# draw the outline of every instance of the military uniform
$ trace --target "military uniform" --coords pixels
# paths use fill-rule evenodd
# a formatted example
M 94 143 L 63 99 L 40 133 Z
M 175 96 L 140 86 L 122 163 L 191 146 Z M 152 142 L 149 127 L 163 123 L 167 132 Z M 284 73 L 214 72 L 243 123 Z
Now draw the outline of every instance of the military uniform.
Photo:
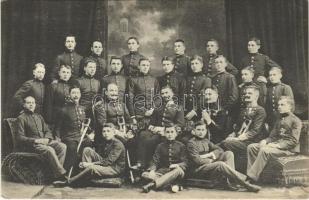
M 71 66 L 72 70 L 72 78 L 75 79 L 78 77 L 79 77 L 81 62 L 83 58 L 83 57 L 74 51 L 73 52 L 65 51 L 65 52 L 57 56 L 55 60 L 55 64 L 53 70 L 52 68 L 51 77 L 53 80 L 58 78 L 58 71 L 60 66 L 64 64 L 64 65 L 68 65 Z
M 274 143 L 279 145 L 279 148 L 270 147 L 266 145 L 261 147 L 259 143 L 252 144 L 248 146 L 248 156 L 247 175 L 254 180 L 258 180 L 261 173 L 268 162 L 269 159 L 273 157 L 277 157 L 291 155 L 295 152 L 299 152 L 299 139 L 302 126 L 301 120 L 292 113 L 285 113 L 280 116 L 277 120 L 274 127 L 271 132 L 269 137 L 265 139 L 267 143 Z
M 161 89 L 164 86 L 168 85 L 172 88 L 174 93 L 174 97 L 177 98 L 178 105 L 183 103 L 183 97 L 185 89 L 185 80 L 182 74 L 178 73 L 178 72 L 173 70 L 173 71 L 162 76 L 158 78 L 159 84 Z
M 15 101 L 18 103 L 19 107 L 19 109 L 22 109 L 24 102 L 24 98 L 28 96 L 31 96 L 35 98 L 36 103 L 36 107 L 35 112 L 36 112 L 44 116 L 43 107 L 44 103 L 45 91 L 45 86 L 43 82 L 39 80 L 35 79 L 27 81 L 17 90 L 17 91 L 14 96 Z
M 263 76 L 267 77 L 269 72 L 270 68 L 274 67 L 278 67 L 281 68 L 281 67 L 267 56 L 260 53 L 257 53 L 253 54 L 249 54 L 242 58 L 241 63 L 241 67 L 242 69 L 248 66 L 252 66 L 255 71 L 255 78 L 257 78 L 259 76 Z
M 174 182 L 178 179 L 184 178 L 186 168 L 188 163 L 186 150 L 185 145 L 178 141 L 174 140 L 172 141 L 167 141 L 160 143 L 157 147 L 153 156 L 152 164 L 147 170 L 155 170 L 157 176 L 152 180 L 149 176 L 149 172 L 144 172 L 142 175 L 143 178 L 151 180 L 155 182 L 155 189 L 163 188 Z M 179 168 L 171 169 L 168 167 L 172 164 L 179 164 Z
M 182 107 L 176 104 L 172 101 L 170 101 L 155 109 L 151 117 L 150 122 L 150 126 L 154 126 L 165 127 L 170 125 L 174 125 L 180 128 L 183 128 L 184 124 L 184 113 Z M 161 140 L 161 136 L 157 134 L 152 133 L 150 130 L 142 130 L 139 135 L 138 142 L 138 143 L 137 157 L 142 166 L 147 166 L 149 162 L 151 157 L 153 154 L 156 147 L 160 142 Z M 180 129 L 179 132 L 181 132 Z
M 247 139 L 242 141 L 238 140 L 225 140 L 221 143 L 224 148 L 231 151 L 236 155 L 237 155 L 235 163 L 236 163 L 236 169 L 244 169 L 244 164 L 242 158 L 246 157 L 247 147 L 250 144 L 255 142 L 259 142 L 264 137 L 263 130 L 266 117 L 266 113 L 263 107 L 259 106 L 255 106 L 257 107 L 251 107 L 241 108 L 241 109 L 238 121 L 235 128 L 235 133 L 238 133 L 240 130 L 244 121 L 248 120 L 252 121 L 246 133 L 244 133 L 247 137 Z
M 96 72 L 94 76 L 95 79 L 100 80 L 106 75 L 108 74 L 108 68 L 107 70 L 106 60 L 100 56 L 99 56 L 95 54 L 91 54 L 90 56 L 83 59 L 82 62 L 80 69 L 80 77 L 84 72 L 84 67 L 87 60 L 94 60 L 96 63 Z
M 239 99 L 240 107 L 245 107 L 245 103 L 244 99 L 245 93 L 244 94 L 246 87 L 253 86 L 257 87 L 259 89 L 259 93 L 258 104 L 263 107 L 265 106 L 266 96 L 267 89 L 265 85 L 266 84 L 259 84 L 252 82 L 248 82 L 250 83 L 243 83 L 238 86 L 239 90 L 240 97 Z
M 123 67 L 121 72 L 126 76 L 129 77 L 134 77 L 139 76 L 139 68 L 138 70 L 139 60 L 146 57 L 142 55 L 138 52 L 130 52 L 129 54 L 122 56 L 121 60 L 122 60 Z
M 190 57 L 184 54 L 182 55 L 177 55 L 174 57 L 175 69 L 178 72 L 185 76 L 190 75 L 193 73 L 191 68 L 191 64 Z
M 238 99 L 238 88 L 235 77 L 231 74 L 227 72 L 223 71 L 225 72 L 217 73 L 212 79 L 212 84 L 216 86 L 218 90 L 219 97 L 221 101 L 221 104 L 222 108 L 230 112 L 231 111 L 232 111 L 236 104 Z
M 203 72 L 209 76 L 209 77 L 213 77 L 214 76 L 216 72 L 215 65 L 215 59 L 216 59 L 218 55 L 216 54 L 205 54 L 207 55 L 203 56 Z M 236 77 L 238 73 L 238 69 L 229 62 L 227 61 L 226 71 L 230 73 Z
M 43 155 L 51 165 L 55 178 L 65 174 L 66 170 L 62 167 L 65 159 L 66 153 L 66 145 L 60 142 L 53 140 L 53 136 L 43 118 L 40 114 L 30 112 L 32 111 L 25 110 L 22 114 L 18 116 L 17 121 L 17 135 L 16 135 L 18 147 L 21 151 L 32 152 L 38 153 Z M 41 144 L 35 144 L 35 139 L 48 138 L 49 141 L 47 145 Z
M 117 85 L 118 87 L 119 95 L 119 99 L 122 101 L 124 101 L 126 89 L 127 87 L 127 77 L 119 73 L 112 72 L 111 75 L 108 75 L 102 78 L 101 83 L 102 90 L 102 94 L 105 94 L 106 89 L 107 91 L 107 86 L 111 83 L 113 83 Z
M 274 124 L 278 114 L 277 110 L 279 98 L 282 96 L 290 96 L 293 100 L 294 98 L 293 92 L 290 86 L 280 82 L 281 83 L 273 84 L 269 83 L 267 86 L 266 102 L 265 107 L 267 114 L 267 122 L 271 128 Z

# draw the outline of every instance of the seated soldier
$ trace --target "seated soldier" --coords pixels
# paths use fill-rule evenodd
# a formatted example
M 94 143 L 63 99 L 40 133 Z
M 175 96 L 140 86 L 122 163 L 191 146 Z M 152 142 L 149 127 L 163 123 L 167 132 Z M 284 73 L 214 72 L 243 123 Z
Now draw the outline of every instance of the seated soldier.
M 191 167 L 192 175 L 201 178 L 208 178 L 218 180 L 218 176 L 223 176 L 225 180 L 222 184 L 227 189 L 235 190 L 234 189 L 230 184 L 230 181 L 234 181 L 234 182 L 243 186 L 250 191 L 257 192 L 261 189 L 259 187 L 249 183 L 246 179 L 245 175 L 239 172 L 234 169 L 234 154 L 230 151 L 225 152 L 218 146 L 209 141 L 206 136 L 208 132 L 207 129 L 207 125 L 202 122 L 195 123 L 195 129 L 191 132 L 194 136 L 187 144 L 187 148 L 189 160 L 189 167 Z
M 164 134 L 166 140 L 158 145 L 153 156 L 152 164 L 147 171 L 142 174 L 142 177 L 148 180 L 152 181 L 143 187 L 143 192 L 148 192 L 152 189 L 161 189 L 174 183 L 178 180 L 184 177 L 187 164 L 187 155 L 185 145 L 175 139 L 177 135 L 177 131 L 175 126 L 171 126 L 169 127 L 165 127 Z
M 247 149 L 248 162 L 247 167 L 247 174 L 249 180 L 258 181 L 261 173 L 268 162 L 270 158 L 283 156 L 292 155 L 296 152 L 299 152 L 299 139 L 302 126 L 301 120 L 293 114 L 294 106 L 294 100 L 289 96 L 281 96 L 278 103 L 278 109 L 280 116 L 278 117 L 273 129 L 272 130 L 269 137 L 257 143 L 250 144 Z
M 124 172 L 125 166 L 125 148 L 121 141 L 115 138 L 115 133 L 114 124 L 108 123 L 103 126 L 102 135 L 105 141 L 98 146 L 95 150 L 89 147 L 85 148 L 82 155 L 82 161 L 78 166 L 83 169 L 81 172 L 66 181 L 58 181 L 53 183 L 55 187 L 62 187 L 80 182 L 84 182 L 86 180 L 90 180 L 96 178 L 101 178 L 118 177 Z
M 23 113 L 18 116 L 17 121 L 17 140 L 18 148 L 22 151 L 28 152 L 32 152 L 40 154 L 46 158 L 50 165 L 54 175 L 55 179 L 65 179 L 66 170 L 62 167 L 65 159 L 66 153 L 66 145 L 53 139 L 53 136 L 43 118 L 41 115 L 34 112 L 36 106 L 35 99 L 31 96 L 27 96 L 24 100 L 24 108 Z
M 235 128 L 235 131 L 228 136 L 225 140 L 220 143 L 224 149 L 232 151 L 236 156 L 236 169 L 245 171 L 244 169 L 246 165 L 244 162 L 244 158 L 246 157 L 247 146 L 252 143 L 260 141 L 264 137 L 263 133 L 263 129 L 266 117 L 265 109 L 257 104 L 259 93 L 259 89 L 254 86 L 248 86 L 245 91 L 245 98 L 246 106 L 245 108 L 241 108 L 239 118 Z

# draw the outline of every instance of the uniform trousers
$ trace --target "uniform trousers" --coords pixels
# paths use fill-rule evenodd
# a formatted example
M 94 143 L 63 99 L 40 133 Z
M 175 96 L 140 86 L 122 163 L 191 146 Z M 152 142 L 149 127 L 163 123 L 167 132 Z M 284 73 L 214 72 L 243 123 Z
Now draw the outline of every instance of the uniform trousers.
M 142 175 L 142 177 L 148 180 L 154 181 L 155 183 L 155 188 L 158 189 L 166 187 L 175 182 L 175 181 L 183 178 L 185 174 L 183 170 L 179 167 L 178 167 L 174 169 L 165 168 L 161 168 L 156 171 L 155 176 L 156 177 L 149 177 L 149 172 L 144 172 Z
M 291 155 L 295 154 L 287 150 L 281 150 L 277 148 L 270 147 L 266 145 L 261 147 L 259 143 L 253 143 L 248 146 L 247 153 L 248 158 L 247 169 L 247 175 L 251 178 L 256 181 L 259 179 L 260 175 L 262 172 L 267 163 L 270 158 L 278 157 L 283 156 Z
M 65 160 L 66 152 L 67 148 L 66 145 L 60 142 L 53 140 L 51 142 L 46 145 L 40 144 L 35 144 L 34 147 L 33 151 L 36 153 L 41 154 L 50 164 L 54 174 L 55 178 L 56 178 L 66 173 L 66 171 L 63 167 L 64 162 Z

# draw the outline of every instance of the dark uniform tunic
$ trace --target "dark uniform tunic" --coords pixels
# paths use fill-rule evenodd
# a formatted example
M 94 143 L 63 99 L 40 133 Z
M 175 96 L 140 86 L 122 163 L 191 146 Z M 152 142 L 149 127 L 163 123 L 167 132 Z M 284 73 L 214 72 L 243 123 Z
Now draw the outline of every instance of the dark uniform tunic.
M 68 65 L 72 67 L 72 78 L 75 79 L 78 77 L 79 77 L 81 61 L 82 61 L 83 57 L 74 51 L 73 52 L 65 51 L 65 52 L 57 56 L 55 60 L 55 64 L 53 69 L 52 70 L 51 78 L 54 80 L 57 79 L 58 75 L 58 71 L 60 66 L 64 64 L 64 65 Z
M 167 141 L 160 143 L 157 147 L 153 156 L 152 163 L 148 170 L 155 170 L 156 174 L 156 178 L 154 180 L 156 189 L 161 188 L 170 184 L 171 184 L 177 180 L 184 177 L 184 173 L 187 167 L 188 163 L 186 149 L 185 145 L 178 141 L 174 140 L 172 141 Z M 180 168 L 171 169 L 168 167 L 172 164 L 178 164 Z M 149 179 L 148 172 L 142 174 L 142 176 Z
M 80 69 L 80 77 L 84 72 L 84 67 L 87 60 L 94 60 L 96 63 L 96 72 L 94 76 L 95 79 L 100 80 L 106 75 L 108 74 L 107 63 L 106 65 L 106 60 L 100 56 L 99 56 L 95 54 L 91 54 L 90 56 L 83 59 L 82 62 Z
M 191 75 L 193 73 L 191 68 L 191 64 L 190 57 L 186 55 L 177 55 L 174 57 L 175 69 L 175 70 L 185 76 Z
M 36 107 L 35 112 L 36 112 L 44 116 L 43 109 L 45 93 L 45 86 L 43 82 L 39 80 L 35 79 L 27 81 L 26 81 L 17 91 L 14 96 L 15 101 L 18 103 L 20 109 L 22 109 L 23 104 L 24 102 L 24 98 L 28 96 L 31 96 L 35 98 L 36 103 Z
M 111 75 L 108 75 L 102 78 L 101 82 L 102 94 L 105 94 L 106 89 L 107 91 L 107 86 L 111 83 L 113 83 L 117 85 L 118 87 L 119 95 L 119 99 L 123 101 L 125 100 L 125 94 L 127 86 L 127 77 L 119 73 L 112 72 Z
M 266 101 L 265 107 L 267 114 L 267 122 L 271 128 L 274 124 L 277 117 L 278 113 L 277 111 L 279 98 L 282 96 L 290 96 L 293 100 L 294 98 L 293 92 L 290 86 L 280 82 L 281 83 L 274 84 L 270 84 L 272 83 L 267 84 L 267 88 Z
M 130 77 L 134 77 L 139 76 L 139 68 L 138 70 L 139 60 L 146 57 L 142 55 L 138 52 L 130 52 L 129 54 L 122 56 L 121 60 L 122 60 L 123 67 L 122 70 L 122 74 L 123 72 L 125 76 Z
M 267 56 L 260 53 L 255 53 L 257 54 L 249 54 L 242 58 L 241 63 L 241 69 L 246 68 L 244 67 L 251 66 L 255 71 L 255 78 L 257 78 L 259 76 L 263 76 L 267 77 L 269 72 L 270 68 L 274 67 L 278 67 L 281 68 L 281 67 Z
M 216 72 L 215 67 L 215 59 L 216 59 L 218 55 L 216 54 L 205 54 L 207 55 L 203 56 L 203 72 L 209 76 L 210 77 L 214 76 Z M 226 71 L 230 73 L 236 77 L 238 73 L 238 69 L 229 62 L 227 61 Z
M 270 147 L 267 145 L 261 147 L 259 143 L 252 144 L 248 146 L 248 163 L 247 174 L 254 180 L 258 180 L 259 177 L 264 168 L 267 164 L 270 158 L 283 156 L 292 155 L 296 152 L 299 152 L 299 141 L 302 125 L 301 120 L 292 113 L 286 113 L 280 115 L 276 122 L 274 127 L 271 132 L 269 137 L 265 139 L 267 143 L 274 143 L 280 146 L 278 147 Z
M 169 85 L 173 90 L 175 98 L 177 98 L 178 105 L 183 103 L 183 97 L 185 89 L 185 79 L 182 74 L 178 73 L 178 72 L 173 70 L 173 71 L 162 76 L 158 78 L 159 83 L 161 88 L 164 86 Z
M 89 110 L 91 110 L 92 102 L 93 98 L 99 93 L 100 89 L 100 82 L 96 79 L 94 77 L 86 76 L 88 75 L 83 75 L 81 78 L 77 79 L 78 82 L 80 86 L 81 94 L 80 104 L 86 107 L 86 111 L 88 115 Z

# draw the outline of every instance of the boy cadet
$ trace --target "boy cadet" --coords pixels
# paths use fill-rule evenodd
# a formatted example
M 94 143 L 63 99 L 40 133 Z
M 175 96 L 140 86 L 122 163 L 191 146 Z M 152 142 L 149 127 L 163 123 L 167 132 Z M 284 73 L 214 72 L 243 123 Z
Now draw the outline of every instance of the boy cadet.
M 75 36 L 71 35 L 67 35 L 65 38 L 65 52 L 57 56 L 55 60 L 55 64 L 51 72 L 51 76 L 52 80 L 58 79 L 57 78 L 57 73 L 59 69 L 59 68 L 62 64 L 71 66 L 72 70 L 72 78 L 76 79 L 79 75 L 81 62 L 83 57 L 76 52 L 75 50 L 76 44 L 76 40 Z
M 189 169 L 193 174 L 191 175 L 201 178 L 211 178 L 217 180 L 219 176 L 223 176 L 225 179 L 222 185 L 227 189 L 236 190 L 238 189 L 231 186 L 229 181 L 233 181 L 238 184 L 242 185 L 250 191 L 254 192 L 258 192 L 261 188 L 249 183 L 246 179 L 245 175 L 238 172 L 234 169 L 234 154 L 230 151 L 225 152 L 218 146 L 209 141 L 206 136 L 208 132 L 207 129 L 207 125 L 202 122 L 195 123 L 195 128 L 192 132 L 194 138 L 190 139 L 187 144 L 187 148 L 189 161 Z
M 35 100 L 32 96 L 28 96 L 24 98 L 24 108 L 23 113 L 18 116 L 17 121 L 17 139 L 19 150 L 29 152 L 34 152 L 42 155 L 46 158 L 50 165 L 53 171 L 56 180 L 63 180 L 66 173 L 66 171 L 63 167 L 64 162 L 66 154 L 66 145 L 53 139 L 53 135 L 50 131 L 42 116 L 39 114 L 35 113 L 35 109 L 36 105 Z
M 127 78 L 125 75 L 121 74 L 121 71 L 123 67 L 123 65 L 120 57 L 112 56 L 110 62 L 110 64 L 112 72 L 110 75 L 104 76 L 101 80 L 102 95 L 103 94 L 104 94 L 107 87 L 110 83 L 113 83 L 117 85 L 118 87 L 119 94 L 119 98 L 117 98 L 121 101 L 125 101 L 125 94 L 127 87 Z
M 293 92 L 290 86 L 281 82 L 282 75 L 282 71 L 281 68 L 276 67 L 272 67 L 269 72 L 269 81 L 270 81 L 267 86 L 266 102 L 265 109 L 266 107 L 267 117 L 267 122 L 272 129 L 278 114 L 277 110 L 278 104 L 278 100 L 280 96 L 290 96 L 293 100 L 294 98 Z
M 247 173 L 249 180 L 258 181 L 261 173 L 268 162 L 269 159 L 273 157 L 292 155 L 296 152 L 299 152 L 299 139 L 302 126 L 301 120 L 293 114 L 294 104 L 294 100 L 289 96 L 280 96 L 278 104 L 278 111 L 280 115 L 277 119 L 274 127 L 271 132 L 268 138 L 262 140 L 258 143 L 250 144 L 247 149 L 248 162 L 247 167 Z
M 162 76 L 158 78 L 159 83 L 161 88 L 164 86 L 168 85 L 172 88 L 174 92 L 174 96 L 176 99 L 178 104 L 182 104 L 183 102 L 183 98 L 185 87 L 185 80 L 184 76 L 175 70 L 175 66 L 173 58 L 165 56 L 165 57 L 162 58 L 162 67 L 164 71 L 165 74 Z
M 102 56 L 103 49 L 102 42 L 96 40 L 94 41 L 93 42 L 91 48 L 91 54 L 87 57 L 83 59 L 81 63 L 82 63 L 81 66 L 84 66 L 86 61 L 89 59 L 91 59 L 95 61 L 96 63 L 96 72 L 94 76 L 97 80 L 101 80 L 104 76 L 108 74 L 108 70 L 107 68 L 106 61 Z M 81 67 L 80 69 L 80 75 L 84 74 L 83 73 L 83 69 Z
M 262 133 L 266 117 L 266 114 L 264 108 L 258 105 L 257 102 L 259 94 L 259 89 L 254 86 L 248 86 L 245 90 L 245 97 L 244 99 L 246 104 L 246 108 L 241 108 L 239 118 L 235 128 L 235 131 L 232 133 L 221 143 L 225 149 L 232 151 L 237 157 L 236 164 L 236 169 L 241 169 L 246 165 L 242 165 L 243 160 L 237 160 L 241 158 L 246 157 L 246 150 L 248 145 L 252 143 L 260 141 L 264 135 Z
M 177 131 L 175 126 L 169 126 L 165 127 L 164 134 L 166 140 L 158 145 L 153 156 L 152 164 L 151 165 L 146 172 L 143 173 L 142 176 L 144 178 L 151 181 L 151 182 L 143 187 L 143 192 L 148 192 L 152 189 L 160 189 L 174 183 L 178 178 L 178 180 L 184 177 L 187 166 L 188 161 L 187 160 L 187 155 L 185 145 L 175 139 L 177 136 Z
M 138 52 L 138 50 L 140 46 L 139 40 L 135 37 L 129 37 L 127 41 L 128 48 L 130 52 L 129 53 L 129 54 L 122 56 L 123 72 L 125 76 L 130 77 L 134 77 L 139 76 L 140 72 L 138 68 L 139 62 L 140 60 L 145 58 L 143 55 Z
M 216 73 L 215 64 L 215 59 L 218 55 L 219 48 L 219 44 L 217 40 L 213 39 L 209 39 L 206 44 L 206 54 L 203 58 L 204 67 L 203 70 L 204 73 L 211 77 Z M 229 62 L 227 61 L 226 71 L 230 73 L 236 77 L 238 73 L 238 69 Z
M 180 39 L 177 39 L 174 43 L 174 51 L 175 55 L 174 60 L 175 66 L 175 70 L 185 76 L 188 75 L 190 75 L 192 72 L 190 66 L 190 57 L 186 55 L 185 54 L 185 49 L 186 49 L 184 40 Z
M 25 82 L 16 92 L 13 98 L 18 104 L 20 109 L 21 109 L 24 103 L 24 98 L 28 96 L 32 96 L 36 101 L 35 111 L 43 116 L 45 116 L 43 110 L 44 101 L 45 93 L 45 84 L 42 82 L 45 76 L 45 67 L 42 63 L 38 63 L 34 65 L 33 70 L 33 74 L 34 78 L 31 80 Z
M 121 141 L 115 138 L 115 130 L 113 124 L 108 123 L 104 125 L 101 133 L 105 141 L 98 146 L 97 146 L 95 150 L 89 147 L 84 148 L 82 156 L 82 161 L 79 165 L 80 168 L 83 169 L 82 171 L 73 177 L 66 181 L 60 181 L 54 182 L 54 187 L 63 187 L 67 185 L 71 185 L 82 181 L 89 180 L 95 178 L 99 178 L 118 177 L 124 172 L 125 168 L 125 148 Z

